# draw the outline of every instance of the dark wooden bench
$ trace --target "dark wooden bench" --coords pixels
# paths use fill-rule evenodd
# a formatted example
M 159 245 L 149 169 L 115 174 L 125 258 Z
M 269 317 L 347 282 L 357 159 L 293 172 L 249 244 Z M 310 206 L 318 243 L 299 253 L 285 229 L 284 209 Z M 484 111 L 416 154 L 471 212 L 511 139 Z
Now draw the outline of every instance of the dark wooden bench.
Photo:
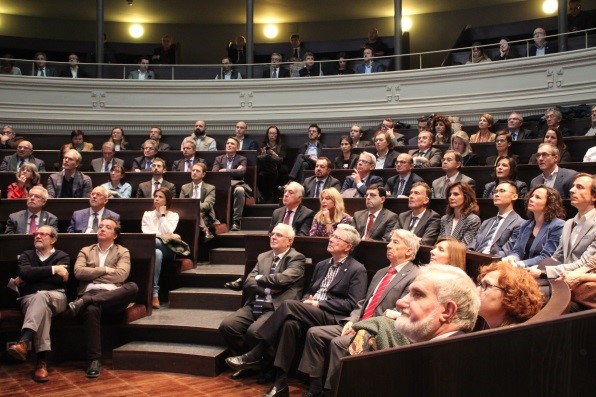
M 131 250 L 131 272 L 128 280 L 133 281 L 138 285 L 139 291 L 132 306 L 128 308 L 123 318 L 111 319 L 110 324 L 102 325 L 102 333 L 104 341 L 104 351 L 110 352 L 113 347 L 126 343 L 129 337 L 123 329 L 123 325 L 152 314 L 151 302 L 155 251 L 155 239 L 153 235 L 137 233 L 123 233 L 116 242 Z M 18 340 L 23 318 L 14 292 L 6 287 L 9 279 L 17 276 L 17 256 L 27 250 L 33 249 L 32 237 L 27 235 L 0 235 L 0 244 L 2 248 L 0 255 L 0 345 L 4 347 L 8 341 Z M 84 359 L 84 334 L 81 323 L 65 314 L 61 314 L 54 319 L 52 325 L 52 341 L 54 354 L 62 358 Z M 84 234 L 60 234 L 55 247 L 69 254 L 72 267 L 81 248 L 97 242 L 97 236 Z M 67 293 L 70 301 L 76 297 L 76 282 L 72 274 L 68 282 Z M 0 361 L 7 355 L 3 347 L 0 351 Z

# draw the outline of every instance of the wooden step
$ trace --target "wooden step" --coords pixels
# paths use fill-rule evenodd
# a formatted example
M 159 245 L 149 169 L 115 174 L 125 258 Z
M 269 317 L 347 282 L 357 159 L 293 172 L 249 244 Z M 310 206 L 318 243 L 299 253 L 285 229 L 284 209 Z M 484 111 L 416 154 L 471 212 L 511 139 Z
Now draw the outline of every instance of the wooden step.
M 170 281 L 172 286 L 171 290 L 184 287 L 219 288 L 223 288 L 223 284 L 227 282 L 232 281 L 244 275 L 245 264 L 209 264 L 207 265 L 199 265 L 194 268 L 175 275 Z
M 261 231 L 265 233 L 268 231 L 270 224 L 271 220 L 271 216 L 267 217 L 246 217 L 246 216 L 242 218 L 242 227 L 243 231 Z
M 217 310 L 225 310 L 234 311 L 240 308 L 242 293 L 241 291 L 234 291 L 223 288 L 198 288 L 184 287 L 169 292 L 169 307 L 172 309 L 194 309 Z
M 126 370 L 159 371 L 190 374 L 204 376 L 216 376 L 226 367 L 224 359 L 228 356 L 226 347 L 165 342 L 149 342 L 136 341 L 127 344 L 113 350 L 113 369 Z
M 280 207 L 280 205 L 274 204 L 255 204 L 257 205 L 245 206 L 244 209 L 243 216 L 254 217 L 269 217 L 270 220 L 272 214 L 274 210 Z
M 244 265 L 246 261 L 245 250 L 242 246 L 242 248 L 217 248 L 211 249 L 209 255 L 211 264 L 231 264 Z

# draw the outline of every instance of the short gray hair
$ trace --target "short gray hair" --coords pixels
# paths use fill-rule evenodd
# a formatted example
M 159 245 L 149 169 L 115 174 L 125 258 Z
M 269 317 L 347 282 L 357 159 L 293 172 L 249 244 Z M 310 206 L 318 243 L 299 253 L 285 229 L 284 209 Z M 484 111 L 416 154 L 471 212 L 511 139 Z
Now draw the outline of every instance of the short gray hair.
M 559 149 L 555 146 L 551 144 L 547 143 L 541 143 L 538 148 L 538 150 L 543 147 L 547 147 L 550 151 L 552 155 L 556 155 L 559 156 L 560 154 L 560 153 Z
M 370 152 L 364 151 L 362 152 L 361 152 L 358 158 L 360 161 L 360 159 L 364 159 L 369 162 L 373 165 L 376 163 L 376 156 Z
M 361 240 L 361 237 L 356 228 L 350 225 L 346 224 L 338 224 L 336 230 L 341 230 L 347 233 L 347 237 L 346 239 L 348 243 L 352 245 L 352 250 L 354 250 L 359 244 Z
M 295 191 L 299 194 L 300 198 L 304 196 L 304 186 L 295 181 L 289 183 L 285 186 L 284 190 L 289 188 Z
M 413 250 L 412 255 L 409 259 L 415 258 L 420 247 L 421 238 L 416 235 L 410 231 L 403 229 L 394 229 L 391 233 L 391 238 L 395 237 L 401 239 L 405 245 L 409 248 Z
M 29 193 L 31 193 L 31 190 L 35 189 L 40 191 L 41 193 L 42 198 L 46 201 L 48 200 L 49 194 L 46 188 L 42 186 L 38 185 L 31 187 Z
M 291 225 L 286 224 L 282 223 L 278 223 L 273 229 L 279 229 L 284 232 L 289 239 L 294 240 L 296 234 L 295 231 Z

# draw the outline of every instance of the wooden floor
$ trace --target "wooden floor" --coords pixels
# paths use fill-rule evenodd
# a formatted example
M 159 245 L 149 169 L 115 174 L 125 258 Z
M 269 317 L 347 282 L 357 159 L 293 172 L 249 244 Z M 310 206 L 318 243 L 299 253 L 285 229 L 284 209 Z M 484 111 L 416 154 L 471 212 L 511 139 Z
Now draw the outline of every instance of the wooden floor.
M 256 383 L 256 378 L 248 378 L 240 380 L 233 380 L 229 378 L 232 372 L 228 371 L 214 378 L 189 375 L 154 372 L 119 370 L 112 370 L 111 361 L 106 360 L 103 364 L 101 376 L 96 379 L 87 379 L 84 372 L 87 366 L 86 362 L 70 362 L 51 365 L 49 369 L 50 379 L 47 383 L 36 383 L 31 378 L 34 366 L 31 361 L 0 366 L 0 396 L 6 397 L 13 396 L 54 396 L 58 397 L 103 396 L 123 396 L 127 397 L 142 396 L 224 396 L 257 397 L 261 396 L 269 389 L 270 385 L 260 385 Z M 306 389 L 306 385 L 295 379 L 290 379 L 290 395 L 294 397 L 301 396 Z

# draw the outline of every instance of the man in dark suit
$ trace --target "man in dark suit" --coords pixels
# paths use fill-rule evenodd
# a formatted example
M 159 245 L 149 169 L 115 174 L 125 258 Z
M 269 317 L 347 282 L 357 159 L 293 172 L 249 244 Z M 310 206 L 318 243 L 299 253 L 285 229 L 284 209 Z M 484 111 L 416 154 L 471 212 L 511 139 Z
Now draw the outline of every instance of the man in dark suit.
M 432 146 L 434 139 L 432 132 L 428 131 L 420 131 L 417 137 L 417 141 L 418 149 L 410 150 L 409 153 L 413 158 L 415 168 L 440 167 L 442 162 L 442 153 L 440 149 L 434 148 Z
M 285 186 L 283 198 L 283 206 L 273 211 L 269 232 L 272 232 L 273 228 L 279 223 L 283 223 L 291 225 L 295 231 L 297 236 L 308 236 L 314 217 L 314 212 L 301 204 L 304 193 L 304 187 L 296 182 L 291 182 Z
M 507 182 L 501 182 L 496 186 L 493 196 L 493 203 L 498 209 L 498 215 L 485 220 L 481 225 L 473 240 L 467 247 L 469 250 L 500 257 L 508 256 L 518 237 L 520 228 L 524 220 L 513 210 L 513 204 L 518 198 L 518 190 L 515 183 Z
M 534 42 L 529 50 L 529 56 L 537 56 L 556 53 L 557 51 L 556 45 L 547 43 L 546 38 L 546 32 L 543 27 L 538 27 L 533 31 Z
M 376 162 L 376 158 L 372 153 L 366 152 L 362 152 L 360 155 L 357 163 L 355 172 L 354 172 L 344 180 L 341 190 L 343 196 L 356 197 L 365 197 L 367 190 L 372 184 L 383 186 L 383 181 L 378 175 L 371 175 L 371 171 L 374 169 Z
M 531 131 L 527 129 L 523 128 L 523 116 L 520 112 L 514 111 L 509 116 L 507 120 L 507 130 L 511 137 L 512 141 L 516 141 L 530 138 Z
M 36 231 L 39 227 L 46 225 L 58 229 L 58 220 L 56 216 L 42 209 L 48 198 L 48 193 L 46 189 L 41 186 L 35 186 L 30 189 L 27 201 L 27 210 L 23 210 L 9 215 L 6 226 L 5 234 L 31 234 Z
M 97 243 L 81 249 L 74 266 L 74 275 L 78 282 L 78 298 L 74 301 L 69 303 L 69 310 L 73 316 L 82 316 L 87 345 L 87 358 L 91 361 L 85 375 L 89 378 L 98 378 L 101 371 L 101 326 L 100 321 L 103 314 L 114 315 L 125 311 L 138 292 L 138 286 L 133 282 L 126 282 L 130 272 L 131 262 L 129 249 L 114 243 L 121 231 L 119 222 L 112 218 L 108 217 L 101 220 L 97 234 Z
M 246 353 L 261 341 L 257 331 L 264 323 L 285 300 L 295 300 L 301 297 L 304 280 L 305 256 L 291 248 L 295 236 L 295 232 L 290 225 L 278 224 L 270 234 L 270 250 L 259 255 L 257 259 L 257 263 L 243 284 L 243 288 L 248 297 L 243 307 L 224 319 L 220 325 L 219 330 L 230 350 L 232 355 L 236 356 Z M 231 377 L 236 379 L 243 374 L 240 370 Z
M 531 180 L 530 189 L 537 185 L 544 184 L 557 190 L 563 199 L 569 199 L 570 197 L 569 193 L 571 188 L 573 179 L 577 172 L 573 170 L 562 168 L 557 165 L 560 158 L 560 153 L 557 147 L 545 143 L 539 145 L 537 152 L 537 158 L 538 166 L 543 173 Z
M 237 121 L 235 128 L 235 138 L 240 142 L 239 150 L 257 150 L 258 146 L 257 142 L 251 138 L 246 136 L 247 124 L 243 121 Z
M 209 228 L 212 224 L 220 222 L 216 219 L 214 209 L 216 194 L 215 186 L 204 182 L 203 179 L 206 175 L 207 167 L 203 162 L 198 162 L 192 166 L 191 176 L 192 182 L 186 184 L 181 187 L 180 198 L 197 198 L 201 200 L 200 207 L 201 213 L 200 226 L 205 235 L 205 241 L 208 241 L 214 238 L 213 234 L 210 232 Z M 190 142 L 194 144 L 191 140 Z
M 68 58 L 69 66 L 61 71 L 59 77 L 76 78 L 87 78 L 91 77 L 86 71 L 79 67 L 79 59 L 77 54 L 71 53 Z
M 239 146 L 239 141 L 234 137 L 229 137 L 226 142 L 225 150 L 226 154 L 216 157 L 213 166 L 212 171 L 227 172 L 231 173 L 233 192 L 233 204 L 232 225 L 230 231 L 241 231 L 241 220 L 245 202 L 245 197 L 252 194 L 252 190 L 244 181 L 244 177 L 247 165 L 247 159 L 243 156 L 237 154 Z
M 229 61 L 230 61 L 234 64 L 246 64 L 246 38 L 240 35 L 236 37 L 234 43 L 230 42 L 228 46 L 227 52 Z
M 356 74 L 368 74 L 373 73 L 384 72 L 385 68 L 383 64 L 377 62 L 372 59 L 373 55 L 372 49 L 369 47 L 365 47 L 363 51 L 363 63 L 356 66 L 355 71 Z
M 51 174 L 48 178 L 46 187 L 50 198 L 88 198 L 92 189 L 92 183 L 91 178 L 77 170 L 82 160 L 81 154 L 76 149 L 70 149 L 64 154 L 62 164 L 62 171 Z
M 392 230 L 396 227 L 398 220 L 398 215 L 389 210 L 382 207 L 386 198 L 386 190 L 380 185 L 374 184 L 368 187 L 365 197 L 366 205 L 367 209 L 355 212 L 354 219 L 355 226 L 360 236 L 365 240 L 388 241 Z
M 428 207 L 432 194 L 431 188 L 424 182 L 417 182 L 412 185 L 408 199 L 408 204 L 409 210 L 398 214 L 398 222 L 396 228 L 401 229 L 410 230 L 417 236 L 421 238 L 421 244 L 428 245 L 435 245 L 440 229 L 440 221 L 441 215 Z
M 2 130 L 0 137 L 0 149 L 17 149 L 18 143 L 24 140 L 24 138 L 20 136 L 16 136 L 14 129 L 11 125 L 3 125 Z
M 391 316 L 398 315 L 395 311 L 395 302 L 407 293 L 407 288 L 415 278 L 418 273 L 418 267 L 412 263 L 420 246 L 420 239 L 409 231 L 396 229 L 392 231 L 390 240 L 387 246 L 387 254 L 390 264 L 376 272 L 370 284 L 366 294 L 349 316 L 341 320 L 339 324 L 313 327 L 308 330 L 303 354 L 298 369 L 309 375 L 310 381 L 309 393 L 313 397 L 322 397 L 324 367 L 327 351 L 330 351 L 329 364 L 327 375 L 326 389 L 334 390 L 337 386 L 340 364 L 340 358 L 348 354 L 347 349 L 355 334 L 352 325 L 358 321 L 384 315 Z
M 560 110 L 556 108 L 552 107 L 546 110 L 543 117 L 544 123 L 539 124 L 539 129 L 538 129 L 529 135 L 533 138 L 543 138 L 548 130 L 559 131 L 563 137 L 573 136 L 574 132 L 565 127 L 561 124 L 563 116 Z
M 349 255 L 361 240 L 357 232 L 352 226 L 340 224 L 330 237 L 327 249 L 333 258 L 319 262 L 316 266 L 309 286 L 306 290 L 301 301 L 295 300 L 286 300 L 256 332 L 263 340 L 246 354 L 226 359 L 226 363 L 237 370 L 259 366 L 267 349 L 271 348 L 275 350 L 275 356 L 273 364 L 276 369 L 276 379 L 273 386 L 265 396 L 272 397 L 289 396 L 287 381 L 287 375 L 296 351 L 298 342 L 304 338 L 307 329 L 316 326 L 338 324 L 340 320 L 351 313 L 365 294 L 367 282 L 366 268 Z
M 356 124 L 355 124 L 351 127 L 349 135 L 352 139 L 353 142 L 352 147 L 355 148 L 370 147 L 375 145 L 370 141 L 366 140 L 362 140 L 364 133 L 364 131 L 360 125 Z
M 108 190 L 103 186 L 97 186 L 92 191 L 89 200 L 90 208 L 74 211 L 67 232 L 70 233 L 96 233 L 101 219 L 105 217 L 111 217 L 118 221 L 120 220 L 120 215 L 104 207 L 108 203 L 109 195 Z
M 55 68 L 47 66 L 46 61 L 47 63 L 47 58 L 45 53 L 41 52 L 37 52 L 34 57 L 36 61 L 35 61 L 32 73 L 33 76 L 42 77 L 57 77 L 58 74 Z
M 461 181 L 469 184 L 475 190 L 475 181 L 462 173 L 460 171 L 463 166 L 463 159 L 460 153 L 458 153 L 452 150 L 446 150 L 443 155 L 442 168 L 445 172 L 446 176 L 435 179 L 432 183 L 433 198 L 446 198 L 446 193 L 447 189 L 452 183 Z
M 158 157 L 155 157 L 152 162 L 151 171 L 152 169 L 152 177 L 150 181 L 140 183 L 137 190 L 136 197 L 139 198 L 153 198 L 153 193 L 160 188 L 167 188 L 172 193 L 172 197 L 176 197 L 176 187 L 174 184 L 163 179 L 163 176 L 166 171 L 166 165 L 164 160 Z
M 38 171 L 42 172 L 46 172 L 44 161 L 33 156 L 33 146 L 31 142 L 23 140 L 18 143 L 17 150 L 15 154 L 5 156 L 0 166 L 0 171 L 15 171 L 19 170 L 21 166 L 25 163 L 31 163 L 36 165 Z
M 206 164 L 205 159 L 201 158 L 196 155 L 196 144 L 193 139 L 185 138 L 182 143 L 181 151 L 183 157 L 179 159 L 174 161 L 171 170 L 181 172 L 191 172 L 193 168 L 193 165 L 200 162 Z
M 313 169 L 318 158 L 322 156 L 322 148 L 327 147 L 320 142 L 321 132 L 321 128 L 316 124 L 310 124 L 308 130 L 308 141 L 306 142 L 299 148 L 298 153 L 293 166 L 289 174 L 289 178 L 302 184 L 304 180 L 304 171 Z
M 113 165 L 116 164 L 124 165 L 124 160 L 115 157 L 115 146 L 113 142 L 107 141 L 102 144 L 102 157 L 91 160 L 91 170 L 94 172 L 110 172 Z
M 133 163 L 131 167 L 132 171 L 138 172 L 147 171 L 145 172 L 151 171 L 152 165 L 154 159 L 157 155 L 158 151 L 157 146 L 157 142 L 151 139 L 147 139 L 143 144 L 142 148 L 143 152 L 143 156 L 140 156 L 133 159 Z
M 324 190 L 332 187 L 340 191 L 341 188 L 340 181 L 330 175 L 332 167 L 331 161 L 326 157 L 319 157 L 315 164 L 314 176 L 309 177 L 305 179 L 303 184 L 306 198 L 307 197 L 319 198 L 321 192 Z
M 404 198 L 409 196 L 412 185 L 417 182 L 421 182 L 425 181 L 421 177 L 411 171 L 414 169 L 413 157 L 410 154 L 402 153 L 397 156 L 395 167 L 397 174 L 386 181 L 385 188 L 388 194 L 393 197 L 400 197 Z
M 149 139 L 154 140 L 157 144 L 157 151 L 160 152 L 166 151 L 170 150 L 170 145 L 166 143 L 161 141 L 163 135 L 162 130 L 160 127 L 151 127 L 150 130 L 149 135 Z
M 142 57 L 139 61 L 139 69 L 129 72 L 128 79 L 140 80 L 144 80 L 155 79 L 155 74 L 153 70 L 148 70 L 149 66 L 149 61 L 148 57 Z
M 262 78 L 281 78 L 290 77 L 290 74 L 288 70 L 280 66 L 280 64 L 282 61 L 282 56 L 278 53 L 273 53 L 271 56 L 271 63 L 269 68 L 263 70 Z

